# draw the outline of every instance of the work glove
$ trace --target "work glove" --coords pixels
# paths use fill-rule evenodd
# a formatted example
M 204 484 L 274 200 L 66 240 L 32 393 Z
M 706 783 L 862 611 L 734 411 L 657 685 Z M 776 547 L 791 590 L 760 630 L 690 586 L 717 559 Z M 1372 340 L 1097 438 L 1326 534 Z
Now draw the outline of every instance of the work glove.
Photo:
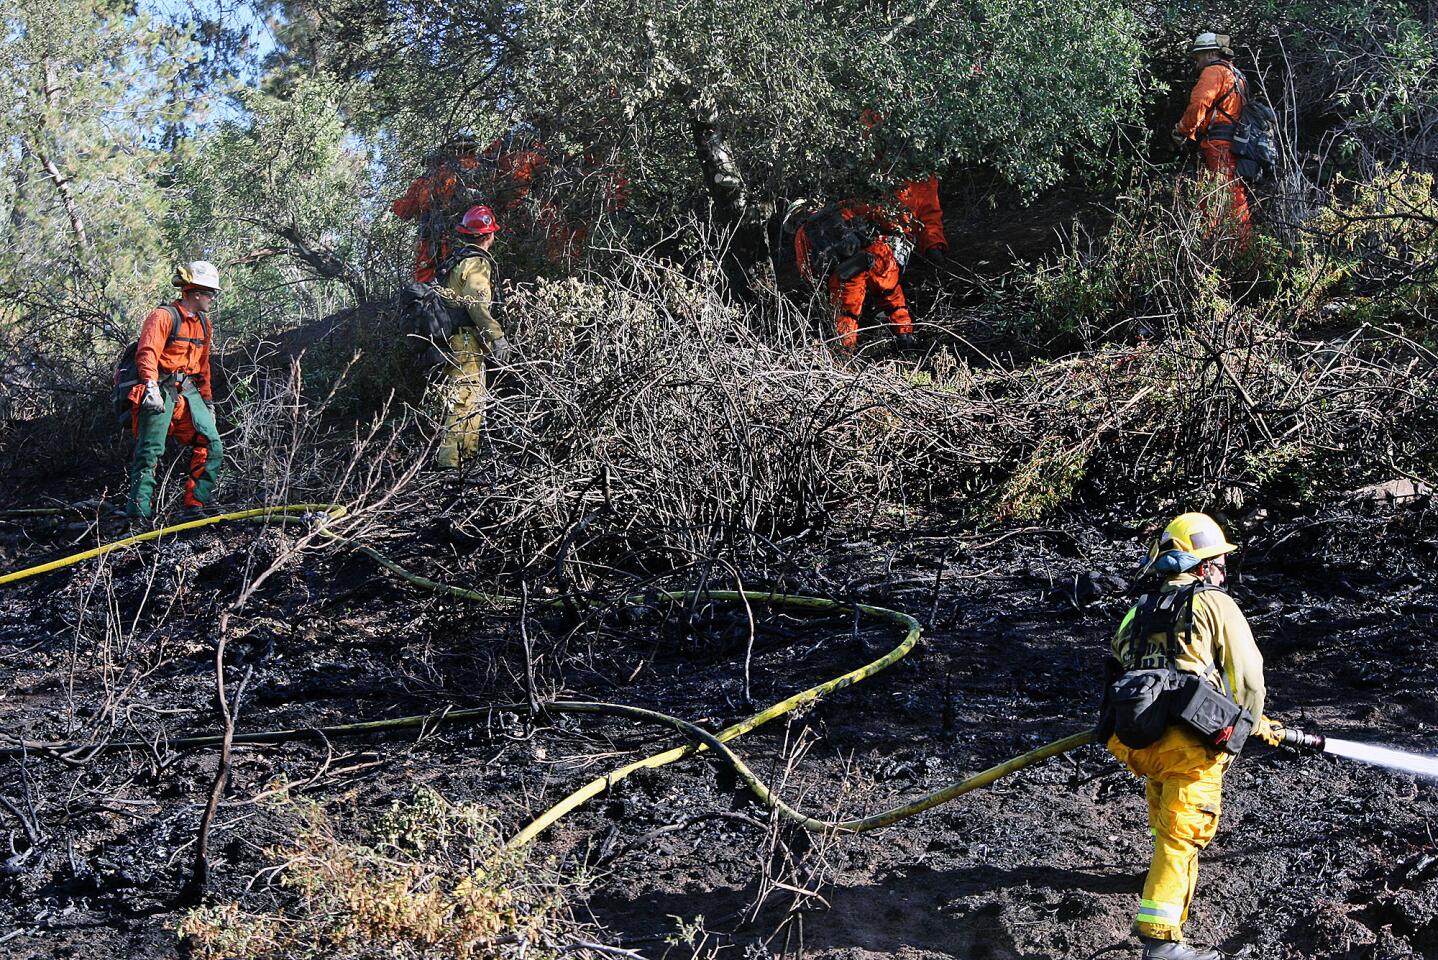
M 141 406 L 144 410 L 155 413 L 163 413 L 165 408 L 165 401 L 156 380 L 147 380 L 144 385 L 144 389 L 141 400 Z
M 1176 129 L 1170 132 L 1170 138 L 1173 145 L 1176 149 L 1183 149 L 1188 142 L 1188 138 Z
M 488 356 L 496 365 L 503 366 L 509 362 L 512 354 L 512 348 L 506 337 L 502 336 L 490 343 Z
M 1264 742 L 1275 747 L 1281 745 L 1282 724 L 1263 716 L 1258 723 L 1255 731 Z

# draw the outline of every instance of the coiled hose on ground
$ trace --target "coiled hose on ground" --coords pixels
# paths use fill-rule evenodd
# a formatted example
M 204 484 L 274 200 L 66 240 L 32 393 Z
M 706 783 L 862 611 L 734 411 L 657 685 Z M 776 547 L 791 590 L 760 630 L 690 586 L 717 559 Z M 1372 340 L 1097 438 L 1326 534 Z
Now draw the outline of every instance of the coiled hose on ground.
M 556 803 L 511 838 L 509 847 L 522 847 L 559 819 L 637 770 L 661 767 L 697 752 L 707 752 L 726 763 L 758 799 L 778 815 L 811 831 L 857 833 L 890 825 L 992 783 L 1019 770 L 1095 741 L 1095 731 L 1088 730 L 1056 740 L 908 803 L 866 817 L 834 821 L 809 816 L 780 799 L 726 743 L 772 720 L 878 673 L 904 657 L 915 647 L 921 633 L 920 623 L 904 612 L 865 604 L 848 604 L 826 598 L 757 591 L 704 590 L 663 592 L 658 595 L 675 603 L 695 599 L 723 602 L 746 602 L 833 613 L 852 612 L 895 624 L 905 630 L 902 642 L 878 659 L 784 699 L 714 734 L 678 717 L 631 705 L 580 701 L 552 701 L 538 705 L 541 713 L 597 714 L 623 717 L 670 728 L 692 741 L 634 761 L 588 783 Z M 370 547 L 328 529 L 326 525 L 347 515 L 347 508 L 339 504 L 292 504 L 237 511 L 140 533 L 51 561 L 0 576 L 0 586 L 68 567 L 132 545 L 224 522 L 304 522 L 321 524 L 318 532 L 359 552 L 403 580 L 423 590 L 467 600 L 495 604 L 518 603 L 514 598 L 483 593 L 421 577 Z M 498 710 L 530 712 L 530 705 L 508 704 L 317 728 L 276 730 L 234 735 L 233 743 L 270 744 L 314 737 L 360 736 L 488 718 Z M 73 759 L 100 751 L 151 746 L 141 742 L 109 741 L 100 744 L 54 743 L 11 739 L 9 745 L 0 740 L 0 757 L 40 751 Z M 220 745 L 222 736 L 208 735 L 166 741 L 169 749 L 199 749 Z M 26 517 L 69 512 L 62 508 L 0 511 L 0 517 Z M 556 605 L 560 600 L 540 600 L 541 605 Z M 653 600 L 652 594 L 631 601 Z

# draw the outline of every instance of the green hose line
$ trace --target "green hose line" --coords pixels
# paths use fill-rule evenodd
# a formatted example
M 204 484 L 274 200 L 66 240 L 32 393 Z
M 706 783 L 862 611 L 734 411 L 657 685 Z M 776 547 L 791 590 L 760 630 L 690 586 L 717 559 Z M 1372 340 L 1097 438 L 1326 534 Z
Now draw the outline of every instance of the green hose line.
M 994 782 L 1016 771 L 1095 741 L 1092 729 L 1054 741 L 910 803 L 863 818 L 833 822 L 809 816 L 782 801 L 726 743 L 829 694 L 869 678 L 906 656 L 915 646 L 922 631 L 918 622 L 906 613 L 882 607 L 761 591 L 707 590 L 702 591 L 661 591 L 658 595 L 674 603 L 696 600 L 755 603 L 830 613 L 856 613 L 904 627 L 903 641 L 878 659 L 788 697 L 714 734 L 678 717 L 628 705 L 581 701 L 558 701 L 540 705 L 541 712 L 612 715 L 665 726 L 686 736 L 693 742 L 636 760 L 588 783 L 557 802 L 508 841 L 510 849 L 524 846 L 559 819 L 637 770 L 657 768 L 706 750 L 730 766 L 761 801 L 784 817 L 812 831 L 862 832 L 887 826 Z M 0 586 L 70 566 L 127 546 L 175 533 L 229 521 L 284 522 L 317 513 L 332 521 L 344 517 L 348 510 L 341 504 L 298 504 L 239 511 L 157 529 L 50 562 L 0 576 Z M 296 728 L 234 735 L 234 744 L 270 744 L 315 737 L 361 736 L 490 717 L 498 710 L 530 712 L 530 706 L 509 704 L 309 729 Z M 434 581 L 411 571 L 372 548 L 321 527 L 322 535 L 355 549 L 406 582 L 427 591 L 495 605 L 518 603 L 516 598 L 483 593 Z M 151 749 L 158 744 L 139 741 L 112 741 L 99 744 L 52 743 L 11 739 L 11 745 L 0 746 L 0 758 L 38 751 L 60 756 L 126 749 Z M 224 739 L 218 734 L 163 741 L 167 749 L 196 749 L 217 746 Z M 628 596 L 626 603 L 648 602 L 655 594 Z M 547 598 L 535 601 L 540 606 L 557 606 L 567 601 Z

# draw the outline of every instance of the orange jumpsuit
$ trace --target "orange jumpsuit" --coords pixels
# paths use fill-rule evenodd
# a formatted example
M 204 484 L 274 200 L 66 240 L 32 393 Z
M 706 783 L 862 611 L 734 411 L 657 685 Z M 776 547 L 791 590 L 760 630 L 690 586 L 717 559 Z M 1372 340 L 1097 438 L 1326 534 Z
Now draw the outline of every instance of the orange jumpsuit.
M 894 198 L 907 213 L 903 229 L 908 233 L 919 253 L 926 255 L 935 250 L 946 254 L 948 245 L 943 225 L 943 214 L 939 198 L 939 178 L 932 173 L 922 180 L 907 180 L 895 191 Z M 864 136 L 869 137 L 884 120 L 882 113 L 871 108 L 864 108 L 858 117 L 865 130 Z
M 924 181 L 906 181 L 895 194 L 895 198 L 909 213 L 909 231 L 920 254 L 927 254 L 936 250 L 946 253 L 948 246 L 943 224 L 943 214 L 939 199 L 939 178 L 931 173 Z
M 866 301 L 871 295 L 885 312 L 896 333 L 909 335 L 913 330 L 912 320 L 900 282 L 900 269 L 889 244 L 881 237 L 864 249 L 873 262 L 870 267 L 847 280 L 842 280 L 834 270 L 829 271 L 827 283 L 835 314 L 836 333 L 843 349 L 853 350 L 857 347 L 860 321 Z M 804 228 L 800 227 L 795 234 L 795 252 L 801 276 L 811 284 L 816 280 L 812 272 L 812 246 Z M 846 207 L 842 213 L 847 220 L 862 215 L 855 207 Z
M 572 255 L 584 239 L 587 231 L 583 224 L 572 224 L 567 221 L 562 210 L 547 197 L 532 195 L 536 181 L 550 170 L 553 161 L 544 144 L 538 141 L 526 146 L 518 145 L 500 136 L 486 148 L 483 155 L 495 164 L 499 209 L 511 218 L 525 216 L 536 232 L 545 235 L 547 256 L 554 262 L 560 262 Z
M 171 314 L 162 307 L 151 311 L 142 326 L 134 359 L 140 383 L 130 390 L 133 407 L 131 428 L 137 440 L 131 468 L 131 486 L 128 510 L 131 516 L 148 517 L 151 513 L 156 467 L 164 451 L 166 435 L 192 450 L 183 503 L 194 508 L 209 501 L 219 480 L 222 445 L 212 412 L 211 339 L 207 323 L 175 301 L 173 307 L 179 312 L 181 328 L 173 338 Z M 160 383 L 167 410 L 160 413 L 144 410 L 140 403 L 148 379 Z
M 1228 193 L 1227 214 L 1235 226 L 1240 247 L 1246 247 L 1251 233 L 1251 217 L 1245 186 L 1236 178 L 1236 161 L 1232 153 L 1232 128 L 1242 112 L 1244 101 L 1233 71 L 1225 61 L 1218 61 L 1204 68 L 1191 94 L 1189 105 L 1174 130 L 1177 135 L 1198 142 L 1206 173 L 1206 187 L 1203 207 L 1211 213 L 1210 230 L 1216 229 L 1224 213 L 1222 205 L 1210 206 L 1206 195 Z
M 481 162 L 473 155 L 465 155 L 458 158 L 459 171 L 449 163 L 442 164 L 430 174 L 415 179 L 403 196 L 393 202 L 392 211 L 399 219 L 419 221 L 419 231 L 416 243 L 414 276 L 417 282 L 428 283 L 434 280 L 438 266 L 448 257 L 450 250 L 450 229 L 463 213 L 470 197 L 460 196 L 462 183 L 461 173 L 474 170 Z

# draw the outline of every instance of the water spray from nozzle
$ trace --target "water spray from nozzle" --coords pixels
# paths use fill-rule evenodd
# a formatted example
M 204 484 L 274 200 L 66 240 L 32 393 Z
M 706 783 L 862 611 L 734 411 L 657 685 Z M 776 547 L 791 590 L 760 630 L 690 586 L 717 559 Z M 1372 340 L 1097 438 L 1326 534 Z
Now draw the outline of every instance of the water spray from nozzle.
M 1267 725 L 1268 739 L 1270 743 L 1300 751 L 1325 753 L 1364 763 L 1438 780 L 1438 758 L 1394 749 L 1327 737 L 1290 728 L 1264 717 L 1262 722 Z

